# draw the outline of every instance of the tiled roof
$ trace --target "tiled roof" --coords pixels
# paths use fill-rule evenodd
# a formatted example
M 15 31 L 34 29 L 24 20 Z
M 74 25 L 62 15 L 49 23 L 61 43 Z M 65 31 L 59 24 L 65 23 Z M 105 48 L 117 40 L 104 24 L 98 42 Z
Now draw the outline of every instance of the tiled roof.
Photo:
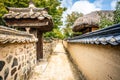
M 15 8 L 9 7 L 7 8 L 9 12 L 7 13 L 9 14 L 6 14 L 2 17 L 5 19 L 22 19 L 20 18 L 24 19 L 29 18 L 33 19 L 38 18 L 36 19 L 42 20 L 46 18 L 48 19 L 52 19 L 52 17 L 48 14 L 47 9 L 48 8 L 37 8 L 34 6 L 35 5 L 31 3 L 28 8 Z
M 53 18 L 49 15 L 48 15 L 47 11 L 44 10 L 46 9 L 41 9 L 35 8 L 37 9 L 27 8 L 22 9 L 24 8 L 10 8 L 10 9 L 9 13 L 4 15 L 3 18 L 6 19 L 13 19 L 11 18 L 16 19 L 22 19 L 20 18 L 24 19 L 29 18 L 33 19 L 38 18 L 36 19 L 42 20 L 46 18 L 48 19 L 52 19 Z
M 107 44 L 116 45 L 120 44 L 120 24 L 116 24 L 116 25 L 111 26 L 107 28 L 102 29 L 97 31 L 88 33 L 75 37 L 71 38 L 67 40 L 68 42 L 77 43 L 93 44 L 101 44 L 106 45 Z
M 53 23 L 52 18 L 48 13 L 48 8 L 36 8 L 32 2 L 30 2 L 29 5 L 29 7 L 25 8 L 18 8 L 8 7 L 7 9 L 9 12 L 3 16 L 3 18 L 7 26 L 9 27 L 13 26 L 19 28 L 25 28 L 27 27 L 32 28 L 30 29 L 36 28 L 44 32 L 51 31 L 53 28 Z
M 2 26 L 0 26 L 0 42 L 1 44 L 10 43 L 24 43 L 37 42 L 37 38 L 36 38 L 31 34 L 21 31 L 20 31 L 6 27 Z

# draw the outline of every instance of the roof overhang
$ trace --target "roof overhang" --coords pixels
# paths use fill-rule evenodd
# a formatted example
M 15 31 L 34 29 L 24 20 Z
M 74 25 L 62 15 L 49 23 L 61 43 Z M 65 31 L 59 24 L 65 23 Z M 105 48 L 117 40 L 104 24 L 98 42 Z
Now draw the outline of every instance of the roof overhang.
M 18 8 L 8 7 L 7 9 L 9 12 L 3 16 L 3 18 L 7 26 L 11 26 L 19 28 L 24 28 L 28 27 L 32 28 L 36 28 L 45 32 L 48 31 L 52 30 L 53 29 L 53 25 L 52 18 L 48 13 L 47 11 L 49 10 L 46 8 L 36 8 L 33 3 L 30 3 L 29 7 L 27 8 Z
M 98 24 L 90 24 L 84 23 L 73 27 L 72 31 L 73 30 L 75 32 L 80 32 L 85 29 L 90 28 L 99 28 Z

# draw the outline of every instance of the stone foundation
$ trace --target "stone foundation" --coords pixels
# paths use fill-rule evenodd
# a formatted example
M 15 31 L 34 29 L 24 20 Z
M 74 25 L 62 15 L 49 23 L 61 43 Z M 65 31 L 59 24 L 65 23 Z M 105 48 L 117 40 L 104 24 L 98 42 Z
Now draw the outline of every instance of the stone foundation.
M 52 42 L 44 42 L 43 45 L 43 59 L 47 60 L 50 56 L 52 52 Z
M 59 41 L 54 39 L 54 40 L 51 41 L 47 40 L 49 41 L 44 40 L 43 43 L 43 58 L 44 60 L 48 60 L 53 51 L 56 46 L 56 45 Z

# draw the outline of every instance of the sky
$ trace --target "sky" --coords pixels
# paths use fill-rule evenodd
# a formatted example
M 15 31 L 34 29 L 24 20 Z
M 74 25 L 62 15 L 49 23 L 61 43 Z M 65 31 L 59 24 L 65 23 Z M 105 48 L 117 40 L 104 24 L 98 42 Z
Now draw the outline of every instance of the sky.
M 85 14 L 87 14 L 93 11 L 106 10 L 115 10 L 116 2 L 119 0 L 61 0 L 61 5 L 62 7 L 66 7 L 67 9 L 63 14 L 63 19 L 61 20 L 65 21 L 65 19 L 67 15 L 67 14 L 71 14 L 73 11 Z
M 67 11 L 65 12 L 71 13 L 73 11 L 81 12 L 81 13 L 85 14 L 89 13 L 93 11 L 100 10 L 114 10 L 115 8 L 115 7 L 117 0 L 62 0 L 61 2 L 62 4 L 61 5 L 62 7 L 66 7 L 67 9 Z

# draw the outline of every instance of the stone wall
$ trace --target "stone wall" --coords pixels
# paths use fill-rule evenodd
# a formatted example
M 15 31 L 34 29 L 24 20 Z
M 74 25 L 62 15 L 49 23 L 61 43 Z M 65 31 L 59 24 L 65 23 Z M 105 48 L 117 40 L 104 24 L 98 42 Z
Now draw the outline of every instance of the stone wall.
M 69 43 L 68 41 L 68 43 L 64 41 L 64 43 L 63 41 L 65 47 L 71 56 L 73 60 L 87 80 L 120 80 L 120 45 L 115 46 L 113 45 L 102 45 L 90 44 L 74 43 Z
M 36 63 L 36 44 L 37 40 L 33 35 L 23 32 L 8 28 L 1 26 L 0 27 L 0 80 L 27 80 L 29 76 L 29 75 L 31 72 Z
M 43 44 L 43 58 L 44 60 L 48 60 L 53 51 L 56 46 L 56 44 L 60 41 L 57 39 L 49 40 L 51 39 L 47 40 L 44 39 Z
M 51 54 L 53 49 L 52 48 L 52 42 L 43 42 L 43 59 L 46 60 L 50 57 Z

